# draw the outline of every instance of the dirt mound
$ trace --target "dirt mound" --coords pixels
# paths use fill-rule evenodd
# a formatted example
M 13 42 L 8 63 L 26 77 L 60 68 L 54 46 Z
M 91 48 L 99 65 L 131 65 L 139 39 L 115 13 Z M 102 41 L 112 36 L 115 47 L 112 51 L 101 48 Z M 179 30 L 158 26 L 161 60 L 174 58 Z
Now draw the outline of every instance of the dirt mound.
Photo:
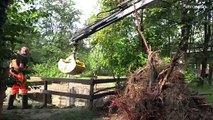
M 205 98 L 197 94 L 192 92 L 187 86 L 184 81 L 184 74 L 179 70 L 179 66 L 175 62 L 170 64 L 162 62 L 156 53 L 148 62 L 146 66 L 141 69 L 142 70 L 137 71 L 130 76 L 128 80 L 124 91 L 119 93 L 119 94 L 113 101 L 110 107 L 111 112 L 116 108 L 116 115 L 111 116 L 111 119 L 122 120 L 213 120 L 213 115 L 212 117 L 213 110 L 211 106 L 206 104 Z M 154 61 L 151 64 L 150 61 Z

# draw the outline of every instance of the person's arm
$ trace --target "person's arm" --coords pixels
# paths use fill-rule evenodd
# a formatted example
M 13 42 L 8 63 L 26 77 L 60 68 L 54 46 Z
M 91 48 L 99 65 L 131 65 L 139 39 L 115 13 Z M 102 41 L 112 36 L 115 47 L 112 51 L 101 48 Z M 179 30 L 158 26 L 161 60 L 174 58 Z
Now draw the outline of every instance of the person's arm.
M 19 60 L 19 68 L 24 68 L 24 57 L 20 55 L 19 58 L 20 62 Z
M 27 62 L 27 58 L 22 56 L 19 56 L 19 70 L 23 72 L 27 70 L 26 67 Z
M 22 63 L 20 63 L 19 67 L 22 68 L 24 68 L 24 64 Z

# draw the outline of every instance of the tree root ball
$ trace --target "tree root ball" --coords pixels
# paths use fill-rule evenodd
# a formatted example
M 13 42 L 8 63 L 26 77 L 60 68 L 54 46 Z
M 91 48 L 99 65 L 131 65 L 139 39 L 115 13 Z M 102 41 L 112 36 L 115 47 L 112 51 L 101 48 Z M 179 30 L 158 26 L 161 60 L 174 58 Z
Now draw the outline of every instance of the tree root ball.
M 213 111 L 212 106 L 208 105 L 204 97 L 197 94 L 191 91 L 184 81 L 184 74 L 180 71 L 179 66 L 176 66 L 169 75 L 167 74 L 171 65 L 167 63 L 162 62 L 159 58 L 155 56 L 152 65 L 149 60 L 146 65 L 141 69 L 133 73 L 127 80 L 125 90 L 119 92 L 119 94 L 115 97 L 110 106 L 111 120 L 213 120 L 213 115 L 212 117 Z M 151 69 L 153 64 L 155 69 Z M 162 85 L 163 80 L 166 82 Z M 153 80 L 153 76 L 155 72 L 155 76 Z M 151 86 L 150 83 L 151 79 L 152 81 Z

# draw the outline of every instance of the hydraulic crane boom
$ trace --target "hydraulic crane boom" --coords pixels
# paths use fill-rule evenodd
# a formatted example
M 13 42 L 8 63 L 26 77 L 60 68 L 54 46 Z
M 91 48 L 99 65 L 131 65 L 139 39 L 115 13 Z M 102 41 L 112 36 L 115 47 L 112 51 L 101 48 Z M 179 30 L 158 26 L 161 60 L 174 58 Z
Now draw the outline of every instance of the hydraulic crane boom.
M 110 15 L 107 16 L 102 19 L 97 21 L 90 25 L 89 25 L 82 29 L 78 31 L 72 36 L 71 43 L 74 47 L 73 48 L 73 54 L 67 58 L 65 59 L 60 59 L 58 63 L 58 67 L 60 71 L 64 73 L 73 75 L 80 74 L 82 73 L 85 67 L 84 63 L 79 61 L 80 60 L 76 60 L 75 54 L 76 52 L 78 40 L 79 41 L 85 38 L 86 38 L 92 34 L 110 25 L 115 22 L 120 20 L 134 12 L 134 11 L 139 9 L 143 9 L 148 6 L 158 1 L 159 0 L 129 0 L 120 4 L 115 8 L 113 10 Z
M 87 26 L 74 34 L 71 40 L 71 42 L 76 43 L 80 40 L 81 40 L 88 37 L 90 35 L 104 28 L 117 21 L 118 21 L 131 14 L 136 10 L 140 9 L 144 9 L 146 7 L 153 4 L 154 3 L 158 1 L 159 0 L 138 0 L 135 2 L 131 1 L 133 0 L 128 0 L 118 5 L 113 12 L 109 15 L 100 20 L 99 20 L 92 24 Z M 136 8 L 134 8 L 134 4 L 133 6 L 134 3 Z

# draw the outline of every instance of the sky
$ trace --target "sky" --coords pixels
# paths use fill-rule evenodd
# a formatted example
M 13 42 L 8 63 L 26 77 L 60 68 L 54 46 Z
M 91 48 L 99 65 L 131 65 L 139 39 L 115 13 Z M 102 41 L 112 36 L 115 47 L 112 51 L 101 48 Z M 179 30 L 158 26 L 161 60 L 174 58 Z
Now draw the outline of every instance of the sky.
M 80 19 L 82 25 L 93 13 L 97 14 L 99 10 L 98 7 L 98 0 L 73 0 L 75 3 L 76 5 L 74 6 L 82 12 L 81 18 Z

